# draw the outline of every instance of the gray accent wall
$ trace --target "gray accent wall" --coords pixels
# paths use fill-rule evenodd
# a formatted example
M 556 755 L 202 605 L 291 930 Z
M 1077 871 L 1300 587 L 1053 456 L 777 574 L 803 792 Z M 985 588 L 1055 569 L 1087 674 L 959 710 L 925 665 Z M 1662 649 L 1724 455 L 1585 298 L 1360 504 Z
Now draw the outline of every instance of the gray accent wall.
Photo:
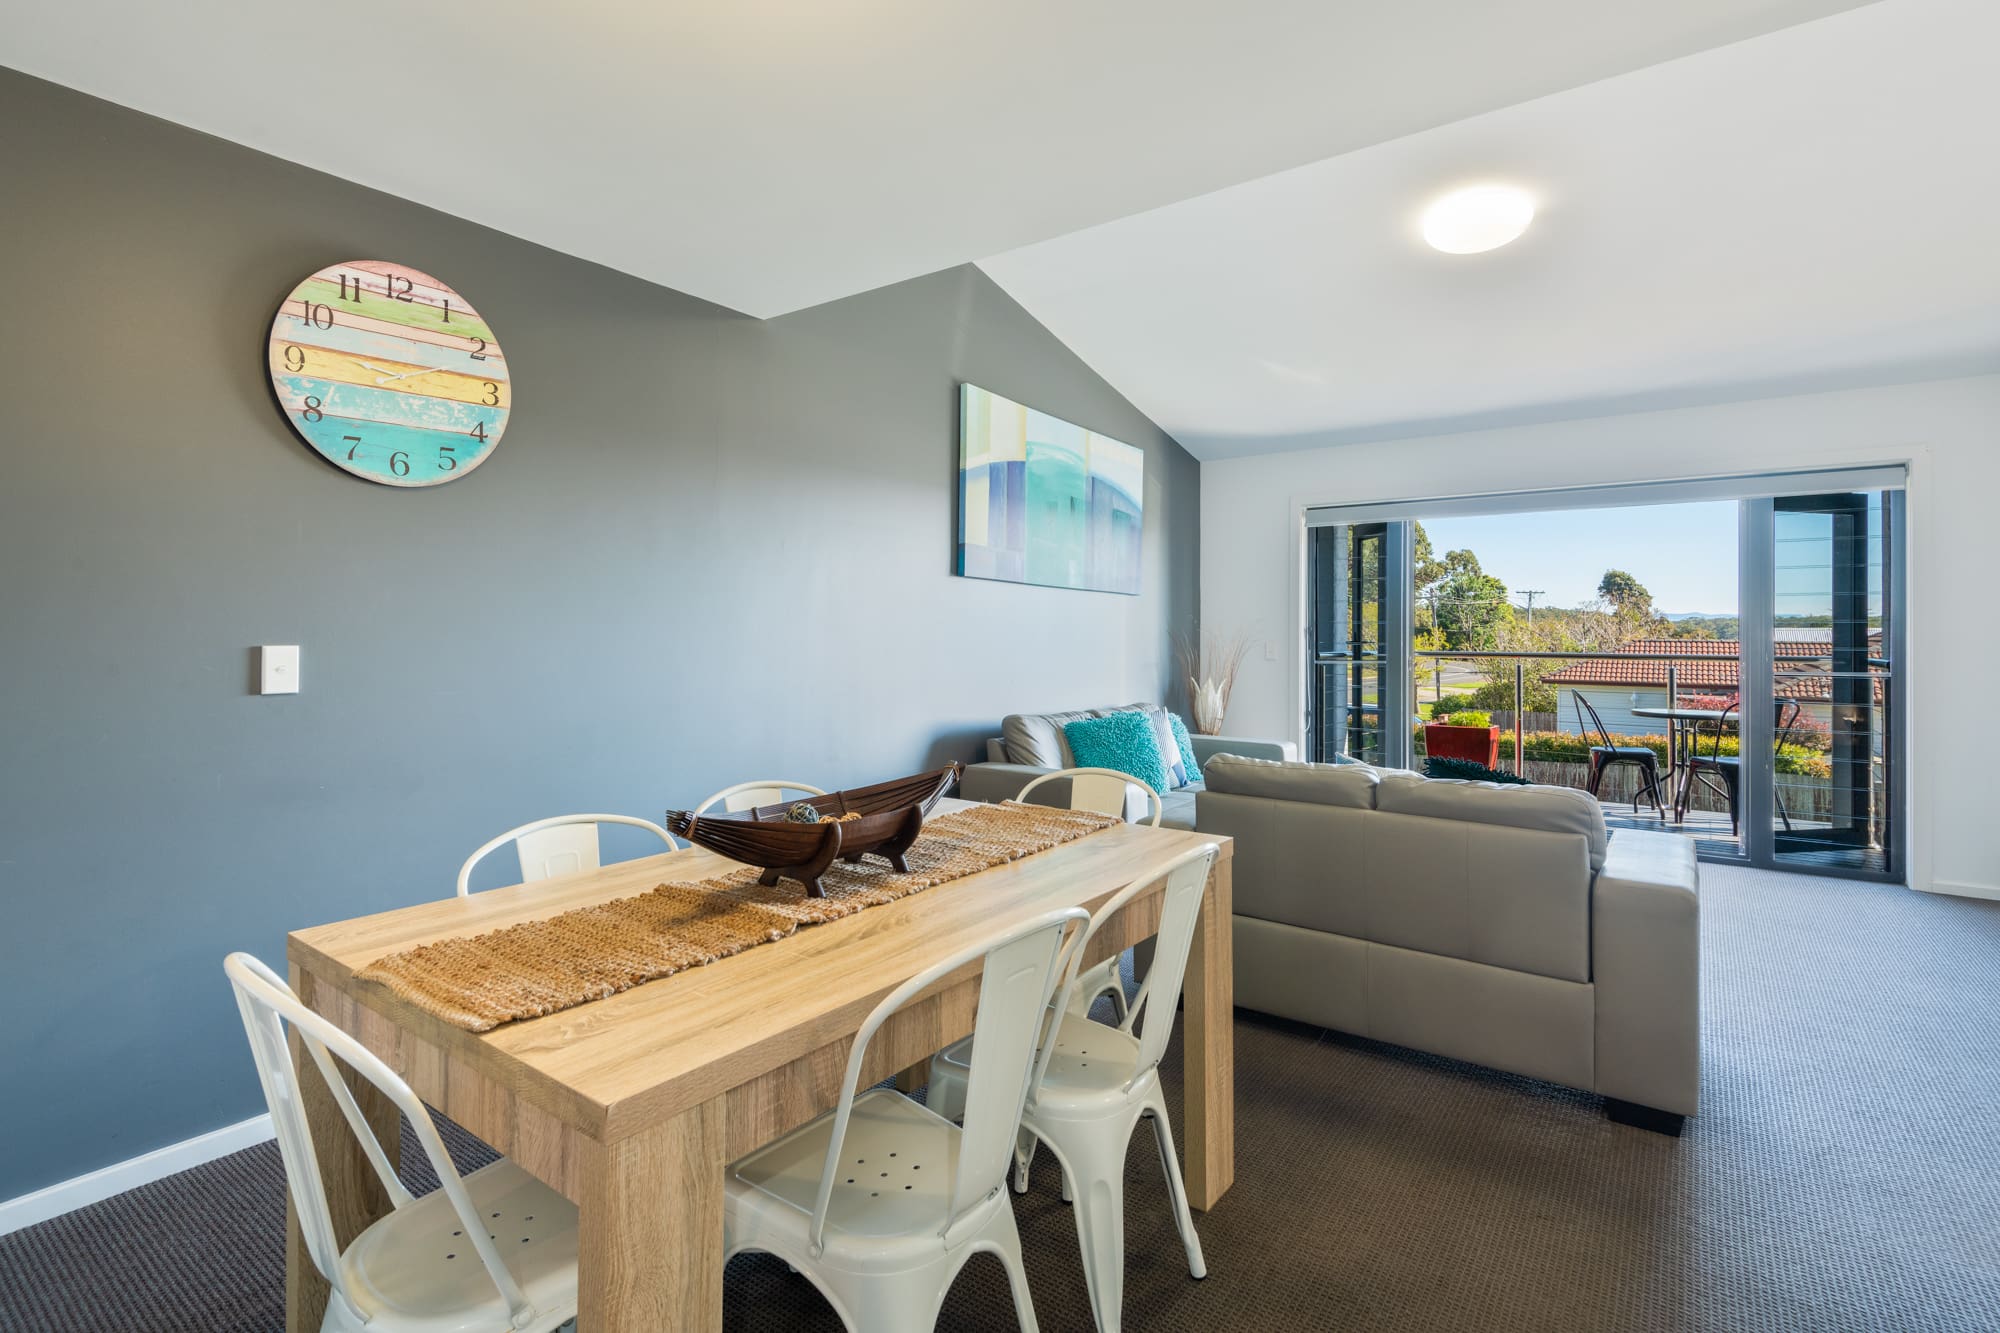
M 461 858 L 490 835 L 544 814 L 604 810 L 655 817 L 736 779 L 779 776 L 837 787 L 976 756 L 1002 715 L 1161 697 L 1171 677 L 1169 637 L 1197 614 L 1198 464 L 973 267 L 963 267 L 766 322 L 18 74 L 0 69 L 0 725 L 6 743 L 0 839 L 0 1200 L 261 1112 L 220 959 L 240 947 L 282 966 L 286 930 L 450 894 Z M 450 282 L 496 327 L 518 399 L 497 454 L 459 483 L 401 492 L 352 478 L 313 456 L 278 415 L 262 360 L 275 305 L 309 271 L 355 257 L 397 260 Z M 968 379 L 1146 450 L 1145 590 L 1134 598 L 954 578 L 957 384 Z M 301 644 L 301 695 L 254 695 L 254 645 Z

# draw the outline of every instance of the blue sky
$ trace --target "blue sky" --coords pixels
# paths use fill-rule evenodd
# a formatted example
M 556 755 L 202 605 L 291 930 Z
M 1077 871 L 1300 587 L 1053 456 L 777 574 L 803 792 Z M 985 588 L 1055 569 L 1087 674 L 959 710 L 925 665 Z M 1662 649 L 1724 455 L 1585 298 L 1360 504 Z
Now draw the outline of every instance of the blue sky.
M 1452 549 L 1472 549 L 1486 572 L 1506 581 L 1516 605 L 1524 603 L 1518 589 L 1545 589 L 1535 604 L 1572 607 L 1595 599 L 1597 583 L 1607 568 L 1621 568 L 1633 574 L 1653 595 L 1656 608 L 1667 613 L 1735 614 L 1737 606 L 1737 503 L 1728 501 L 1422 521 L 1437 557 Z

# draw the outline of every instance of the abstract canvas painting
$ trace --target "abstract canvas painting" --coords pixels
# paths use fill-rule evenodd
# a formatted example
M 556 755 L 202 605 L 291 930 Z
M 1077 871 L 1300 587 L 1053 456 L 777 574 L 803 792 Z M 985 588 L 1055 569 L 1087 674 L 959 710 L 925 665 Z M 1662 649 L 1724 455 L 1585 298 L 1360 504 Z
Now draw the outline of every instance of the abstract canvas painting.
M 967 383 L 961 391 L 961 450 L 958 573 L 963 576 L 1067 588 L 1136 594 L 1140 591 L 1144 451 Z

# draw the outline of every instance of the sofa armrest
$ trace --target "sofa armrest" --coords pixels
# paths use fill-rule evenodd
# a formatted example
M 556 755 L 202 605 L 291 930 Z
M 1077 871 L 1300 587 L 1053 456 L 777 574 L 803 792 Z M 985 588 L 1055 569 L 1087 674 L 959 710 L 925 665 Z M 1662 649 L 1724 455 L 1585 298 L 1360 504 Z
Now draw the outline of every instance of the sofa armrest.
M 988 762 L 968 766 L 961 776 L 959 795 L 962 799 L 993 803 L 1015 799 L 1024 785 L 1036 777 L 1057 770 L 1027 765 Z M 1070 779 L 1064 778 L 1045 783 L 1031 795 L 1029 803 L 1070 809 Z M 1128 783 L 1125 790 L 1124 819 L 1143 822 L 1151 817 L 1151 803 L 1140 786 Z
M 1190 739 L 1197 763 L 1205 767 L 1211 757 L 1224 753 L 1265 760 L 1296 761 L 1298 757 L 1297 747 L 1293 742 L 1191 734 Z
M 1038 766 L 996 762 L 984 762 L 966 766 L 961 776 L 958 796 L 966 800 L 990 803 L 1013 799 L 1027 783 L 1036 777 L 1055 770 Z M 1067 798 L 1067 782 L 1054 782 L 1046 785 L 1035 792 L 1036 803 L 1051 804 L 1065 803 Z
M 1603 869 L 1597 874 L 1592 891 L 1592 976 L 1595 998 L 1595 1090 L 1604 1096 L 1679 1115 L 1692 1115 L 1697 1111 L 1700 1067 L 1699 942 L 1698 869 L 1693 840 L 1675 834 L 1620 830 L 1611 837 Z

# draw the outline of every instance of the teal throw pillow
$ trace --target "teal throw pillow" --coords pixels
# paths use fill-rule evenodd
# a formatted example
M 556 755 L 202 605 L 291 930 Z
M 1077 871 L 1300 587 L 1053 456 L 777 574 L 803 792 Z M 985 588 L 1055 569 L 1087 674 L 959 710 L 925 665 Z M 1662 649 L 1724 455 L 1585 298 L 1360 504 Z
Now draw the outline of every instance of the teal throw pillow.
M 1178 714 L 1169 714 L 1169 721 L 1174 739 L 1180 753 L 1181 762 L 1189 783 L 1201 780 L 1202 774 L 1200 766 L 1193 749 L 1187 725 Z
M 1136 777 L 1160 791 L 1168 789 L 1165 767 L 1156 735 L 1148 718 L 1143 713 L 1117 712 L 1101 717 L 1070 722 L 1063 726 L 1063 732 L 1077 766 L 1109 769 Z

